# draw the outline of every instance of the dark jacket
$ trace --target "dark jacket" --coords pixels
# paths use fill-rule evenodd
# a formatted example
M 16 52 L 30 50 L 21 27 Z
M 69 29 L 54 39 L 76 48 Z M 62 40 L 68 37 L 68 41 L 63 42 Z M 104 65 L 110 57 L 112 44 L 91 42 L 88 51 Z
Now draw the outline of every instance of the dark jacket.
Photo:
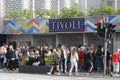
M 15 51 L 9 50 L 8 51 L 6 54 L 6 58 L 11 59 L 12 58 L 16 58 Z

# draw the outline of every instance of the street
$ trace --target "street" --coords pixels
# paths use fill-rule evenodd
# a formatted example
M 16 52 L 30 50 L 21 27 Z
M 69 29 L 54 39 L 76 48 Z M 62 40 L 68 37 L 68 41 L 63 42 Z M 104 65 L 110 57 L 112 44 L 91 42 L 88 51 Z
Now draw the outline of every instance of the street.
M 71 76 L 61 75 L 63 76 L 59 75 L 60 76 L 56 75 L 50 75 L 36 74 L 26 74 L 20 73 L 6 72 L 8 73 L 4 72 L 1 72 L 0 75 L 0 80 L 87 80 L 85 79 L 93 80 L 97 79 L 98 80 L 119 80 L 120 78 L 107 76 L 104 77 L 104 76 L 98 74 L 94 74 L 90 76 L 83 75 L 75 76 Z

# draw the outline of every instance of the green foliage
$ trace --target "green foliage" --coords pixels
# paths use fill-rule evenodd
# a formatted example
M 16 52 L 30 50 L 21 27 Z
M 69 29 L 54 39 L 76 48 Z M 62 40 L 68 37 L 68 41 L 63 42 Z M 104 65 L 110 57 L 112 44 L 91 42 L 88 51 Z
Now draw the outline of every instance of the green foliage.
M 32 18 L 32 12 L 30 10 L 24 9 L 23 11 L 19 11 L 13 10 L 9 11 L 11 10 L 5 12 L 5 14 L 6 14 L 4 18 L 13 19 L 25 19 Z
M 102 14 L 115 14 L 115 9 L 113 7 L 103 4 L 101 4 L 99 8 L 95 9 L 97 8 L 91 8 L 88 13 L 89 16 L 98 16 Z
M 70 17 L 70 10 L 69 9 L 65 7 L 66 8 L 63 8 L 61 13 L 60 16 L 61 17 L 67 18 L 65 17 Z
M 52 18 L 59 18 L 57 17 L 62 18 L 77 17 L 82 17 L 86 15 L 81 11 L 80 10 L 78 5 L 76 4 L 74 4 L 71 8 L 67 8 L 65 7 L 59 12 L 62 12 L 58 15 L 59 14 L 55 11 L 44 9 L 46 10 L 36 10 L 35 13 L 35 17 L 38 18 L 38 17 L 41 18 L 49 18 L 47 17 Z M 120 7 L 115 13 L 115 9 L 113 7 L 103 4 L 101 4 L 99 8 L 91 8 L 88 12 L 88 16 L 98 16 L 102 14 L 120 14 Z M 14 19 L 27 19 L 32 18 L 32 14 L 34 14 L 29 10 L 25 9 L 22 11 L 18 11 L 14 10 L 10 11 L 10 10 L 5 12 L 5 17 L 3 18 Z
M 47 18 L 49 16 L 52 18 L 56 18 L 58 15 L 58 13 L 54 11 L 45 9 L 46 10 L 36 10 L 35 14 L 36 12 L 36 17 L 45 18 Z
M 61 10 L 61 12 L 60 16 L 64 18 L 73 17 L 79 17 L 84 16 L 84 13 L 80 11 L 78 5 L 74 5 L 70 8 L 66 8 L 66 7 Z
M 100 13 L 101 14 L 105 14 L 103 13 L 110 14 L 114 14 L 115 11 L 113 7 L 103 4 L 102 3 L 99 9 L 98 9 Z
M 19 11 L 13 10 L 15 11 L 6 11 L 5 14 L 6 12 L 5 18 L 14 19 L 18 19 L 20 16 Z
M 116 14 L 120 14 L 120 8 L 118 8 Z
M 89 12 L 88 10 L 88 15 L 90 16 L 94 16 L 92 15 L 96 16 L 100 15 L 99 10 L 94 8 L 91 8 Z
M 37 10 L 35 11 L 36 17 L 44 17 L 45 13 L 44 10 Z
M 32 18 L 32 12 L 29 10 L 25 9 L 20 13 L 22 14 L 20 14 L 23 19 L 26 18 L 24 19 Z

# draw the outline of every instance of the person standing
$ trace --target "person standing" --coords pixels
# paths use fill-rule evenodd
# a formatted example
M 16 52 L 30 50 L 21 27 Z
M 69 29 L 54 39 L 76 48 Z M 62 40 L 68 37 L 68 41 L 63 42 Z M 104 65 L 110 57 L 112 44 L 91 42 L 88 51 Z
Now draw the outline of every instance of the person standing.
M 62 45 L 60 51 L 60 72 L 64 74 L 65 74 L 65 60 L 67 56 L 66 57 L 66 52 L 64 46 L 65 45 Z
M 74 47 L 71 53 L 71 60 L 70 58 L 71 62 L 71 67 L 69 73 L 69 75 L 72 75 L 72 71 L 75 65 L 75 73 L 77 76 L 78 70 L 78 55 L 76 47 L 75 49 Z
M 93 56 L 95 53 L 93 49 L 94 48 L 89 47 L 86 53 L 86 58 L 89 65 L 89 71 L 88 69 L 89 74 L 91 74 L 93 67 L 93 61 L 94 57 Z
M 3 46 L 1 48 L 2 53 L 0 53 L 0 61 L 2 69 L 0 70 L 3 71 L 4 70 L 6 66 L 5 65 L 6 61 L 6 57 L 5 56 L 7 52 L 7 44 L 3 44 Z
M 78 65 L 80 73 L 82 70 L 83 72 L 84 62 L 84 55 L 82 47 L 79 47 L 78 50 L 78 54 L 79 58 Z
M 120 50 L 118 48 L 114 53 L 113 51 L 112 58 L 113 71 L 113 75 L 116 76 L 120 76 L 118 75 L 119 71 L 119 52 Z
M 14 50 L 12 45 L 10 45 L 9 48 L 8 52 L 6 53 L 6 57 L 9 61 L 9 62 L 8 66 L 9 70 L 15 70 L 16 67 L 15 62 L 16 57 L 15 50 Z
M 49 73 L 48 71 L 47 74 L 52 75 L 50 74 L 54 73 L 55 70 L 59 72 L 59 57 L 57 49 L 53 49 L 53 58 L 52 65 Z
M 0 46 L 0 61 L 1 67 L 2 69 L 0 71 L 3 71 L 3 66 L 4 56 L 4 52 L 2 48 Z
M 96 59 L 97 71 L 100 72 L 98 71 L 102 70 L 103 60 L 103 56 L 102 52 L 101 47 L 99 44 L 96 52 Z

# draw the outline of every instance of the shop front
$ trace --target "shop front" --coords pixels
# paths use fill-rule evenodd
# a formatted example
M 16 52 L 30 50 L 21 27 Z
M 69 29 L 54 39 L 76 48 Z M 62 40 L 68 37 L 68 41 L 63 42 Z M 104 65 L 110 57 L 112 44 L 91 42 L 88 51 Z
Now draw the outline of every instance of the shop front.
M 4 29 L 2 33 L 2 35 L 6 35 L 6 42 L 9 43 L 13 43 L 17 45 L 15 46 L 20 46 L 21 44 L 25 42 L 29 44 L 30 45 L 39 46 L 37 45 L 41 46 L 45 43 L 46 43 L 51 47 L 49 48 L 53 48 L 55 47 L 59 44 L 65 44 L 67 47 L 79 45 L 86 45 L 93 44 L 95 47 L 100 44 L 100 45 L 104 46 L 104 38 L 97 37 L 97 35 L 95 29 L 96 28 L 95 23 L 102 22 L 102 17 L 87 17 L 85 18 L 69 18 L 51 19 L 39 19 L 21 20 L 4 20 Z M 120 45 L 118 45 L 120 41 L 119 42 L 120 34 L 120 29 L 119 20 L 118 20 L 120 17 L 118 16 L 110 16 L 110 23 L 114 23 L 112 24 L 116 25 L 116 32 L 112 37 L 111 43 L 114 49 L 119 48 L 120 48 Z

